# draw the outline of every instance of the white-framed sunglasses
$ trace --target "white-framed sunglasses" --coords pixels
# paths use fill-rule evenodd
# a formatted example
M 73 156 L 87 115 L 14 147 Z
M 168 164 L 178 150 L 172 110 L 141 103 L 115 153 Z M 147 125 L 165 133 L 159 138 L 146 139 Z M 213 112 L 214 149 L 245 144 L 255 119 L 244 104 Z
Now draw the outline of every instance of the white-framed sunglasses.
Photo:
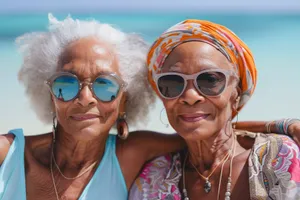
M 185 90 L 187 86 L 187 80 L 193 80 L 194 87 L 199 91 L 202 95 L 210 97 L 216 97 L 222 94 L 227 86 L 229 81 L 230 76 L 234 76 L 238 79 L 237 75 L 233 71 L 229 70 L 217 69 L 209 69 L 207 70 L 203 70 L 197 73 L 189 75 L 184 74 L 176 72 L 169 72 L 158 74 L 154 76 L 154 80 L 161 96 L 166 99 L 172 99 L 177 98 L 182 95 Z

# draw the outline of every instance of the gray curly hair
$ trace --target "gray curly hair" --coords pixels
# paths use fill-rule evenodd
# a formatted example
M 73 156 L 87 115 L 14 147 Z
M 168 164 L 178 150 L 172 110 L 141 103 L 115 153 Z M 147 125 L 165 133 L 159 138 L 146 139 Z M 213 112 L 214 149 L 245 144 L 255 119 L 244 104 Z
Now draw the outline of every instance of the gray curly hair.
M 23 61 L 22 66 L 19 72 L 19 79 L 24 85 L 32 107 L 41 121 L 47 124 L 52 123 L 53 116 L 52 111 L 52 104 L 48 87 L 43 83 L 57 71 L 59 59 L 64 50 L 68 44 L 81 38 L 93 36 L 107 42 L 115 47 L 119 62 L 119 68 L 122 78 L 127 84 L 126 88 L 127 95 L 126 110 L 127 122 L 131 125 L 136 126 L 140 124 L 145 124 L 147 120 L 145 118 L 155 101 L 155 95 L 150 86 L 147 79 L 146 56 L 149 46 L 139 35 L 131 33 L 131 34 L 124 33 L 108 24 L 100 23 L 94 20 L 87 21 L 75 20 L 69 16 L 64 21 L 59 21 L 49 13 L 49 31 L 45 32 L 37 32 L 29 33 L 17 38 L 16 42 L 23 56 Z

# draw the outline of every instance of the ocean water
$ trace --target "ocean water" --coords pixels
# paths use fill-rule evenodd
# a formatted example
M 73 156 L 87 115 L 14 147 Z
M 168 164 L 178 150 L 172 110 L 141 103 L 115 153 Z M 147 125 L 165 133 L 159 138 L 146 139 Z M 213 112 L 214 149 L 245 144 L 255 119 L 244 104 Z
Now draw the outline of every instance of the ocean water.
M 102 13 L 72 14 L 72 18 L 85 19 L 94 19 L 111 24 L 126 32 L 135 32 L 140 34 L 150 43 L 166 29 L 172 25 L 188 18 L 203 19 L 212 21 L 226 26 L 232 30 L 249 45 L 254 54 L 258 70 L 259 76 L 257 88 L 252 98 L 240 114 L 238 120 L 267 120 L 276 119 L 284 117 L 300 117 L 300 107 L 299 103 L 300 95 L 299 89 L 300 83 L 300 66 L 299 62 L 300 52 L 300 15 L 262 14 L 250 14 L 232 13 L 228 14 L 170 13 L 140 13 Z M 43 14 L 0 15 L 0 92 L 1 96 L 0 101 L 0 132 L 6 132 L 10 129 L 20 127 L 24 128 L 26 134 L 35 134 L 49 131 L 50 127 L 39 122 L 32 111 L 27 99 L 24 94 L 24 90 L 18 81 L 17 74 L 21 64 L 21 58 L 14 43 L 15 38 L 27 32 L 36 31 L 46 31 L 48 22 L 47 13 Z M 160 119 L 160 114 L 163 107 L 159 100 L 155 108 L 150 114 L 148 126 L 142 128 L 165 132 L 174 132 L 171 128 L 166 128 L 167 120 L 165 112 L 162 112 L 162 123 Z M 55 15 L 59 20 L 65 18 L 68 14 L 59 14 Z

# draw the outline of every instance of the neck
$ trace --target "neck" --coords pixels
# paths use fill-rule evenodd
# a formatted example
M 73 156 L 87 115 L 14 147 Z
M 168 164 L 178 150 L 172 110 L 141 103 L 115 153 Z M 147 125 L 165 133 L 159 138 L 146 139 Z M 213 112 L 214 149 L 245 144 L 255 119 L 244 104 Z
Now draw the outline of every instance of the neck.
M 222 162 L 224 158 L 231 149 L 234 141 L 234 137 L 233 136 L 234 132 L 231 126 L 231 122 L 228 122 L 225 127 L 211 137 L 205 140 L 191 141 L 187 141 L 187 143 L 189 154 L 189 159 L 192 164 L 196 167 L 202 171 L 206 170 L 211 169 L 216 166 L 221 162 Z
M 59 128 L 55 136 L 55 141 L 53 151 L 54 158 L 56 162 L 62 171 L 79 171 L 92 165 L 98 162 L 101 160 L 105 150 L 106 142 L 109 133 L 102 133 L 97 136 L 87 140 L 83 140 L 73 136 L 77 134 L 75 133 L 70 134 Z

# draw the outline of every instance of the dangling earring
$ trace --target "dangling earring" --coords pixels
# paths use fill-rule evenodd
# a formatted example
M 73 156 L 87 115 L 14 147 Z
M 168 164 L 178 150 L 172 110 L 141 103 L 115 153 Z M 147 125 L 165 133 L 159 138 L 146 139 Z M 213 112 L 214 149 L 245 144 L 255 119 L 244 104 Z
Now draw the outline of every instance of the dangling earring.
M 236 129 L 236 125 L 238 121 L 238 113 L 239 115 L 238 108 L 238 103 L 240 98 L 238 96 L 236 99 L 236 103 L 234 107 L 233 108 L 233 109 L 236 114 L 236 121 L 237 122 L 233 123 L 232 128 L 235 129 Z
M 237 122 L 233 123 L 232 127 L 234 128 L 232 129 L 236 129 L 236 125 L 238 121 L 238 114 L 239 114 L 236 110 L 237 115 L 236 116 L 236 121 Z
M 58 125 L 57 119 L 55 114 L 53 114 L 53 125 L 52 129 L 53 137 L 53 143 L 55 143 L 55 138 L 57 127 L 57 123 Z
M 165 125 L 166 128 L 170 127 L 169 126 L 169 124 L 164 123 L 162 120 L 162 113 L 165 108 L 162 108 L 161 112 L 160 113 L 160 120 L 163 125 Z
M 124 111 L 123 113 L 121 113 L 117 121 L 117 127 L 118 137 L 124 140 L 128 137 L 129 133 L 129 130 L 128 125 L 125 119 L 126 119 L 126 115 Z

